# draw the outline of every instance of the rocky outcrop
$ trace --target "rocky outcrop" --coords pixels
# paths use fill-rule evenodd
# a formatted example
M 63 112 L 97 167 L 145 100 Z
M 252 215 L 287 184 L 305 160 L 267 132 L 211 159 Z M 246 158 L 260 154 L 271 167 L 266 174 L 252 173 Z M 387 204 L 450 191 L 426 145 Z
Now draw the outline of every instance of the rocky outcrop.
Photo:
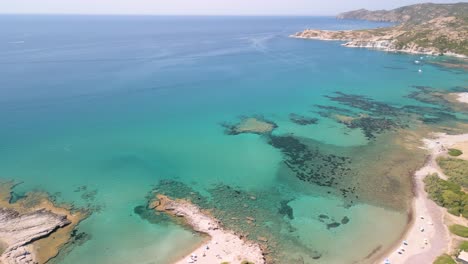
M 265 259 L 262 250 L 258 244 L 248 241 L 236 234 L 232 231 L 224 228 L 219 220 L 215 218 L 208 212 L 202 210 L 197 206 L 186 200 L 172 199 L 164 195 L 156 195 L 157 199 L 150 203 L 149 207 L 174 217 L 174 219 L 181 220 L 196 231 L 208 235 L 211 239 L 207 241 L 183 259 L 176 262 L 176 264 L 191 263 L 205 264 L 220 263 L 226 263 L 239 264 L 246 263 L 265 264 Z M 256 221 L 250 217 L 249 221 Z
M 399 52 L 434 55 L 444 55 L 462 57 L 468 57 L 468 19 L 454 16 L 452 17 L 440 17 L 418 24 L 407 23 L 387 28 L 382 28 L 363 30 L 351 30 L 335 31 L 308 29 L 290 36 L 296 38 L 326 40 L 332 40 L 345 41 L 344 46 L 349 47 L 368 48 L 395 52 Z
M 51 259 L 57 256 L 60 250 L 73 239 L 73 232 L 79 223 L 84 219 L 89 216 L 89 211 L 80 209 L 74 209 L 70 206 L 64 204 L 57 206 L 48 194 L 40 192 L 33 192 L 27 193 L 20 199 L 12 203 L 12 189 L 17 183 L 11 182 L 0 182 L 0 263 L 5 264 L 17 264 L 46 263 Z
M 337 40 L 347 42 L 342 46 L 357 48 L 368 48 L 396 52 L 436 55 L 444 55 L 460 57 L 468 57 L 468 19 L 468 3 L 460 3 L 455 5 L 439 5 L 433 4 L 404 7 L 390 11 L 375 11 L 359 10 L 339 15 L 338 18 L 346 18 L 363 19 L 377 21 L 383 21 L 402 22 L 402 24 L 391 27 L 362 30 L 349 30 L 335 31 L 308 29 L 297 33 L 291 36 L 297 38 L 327 40 Z
M 397 41 L 391 40 L 381 40 L 371 41 L 355 40 L 343 44 L 343 46 L 347 47 L 362 48 L 375 49 L 390 52 L 399 52 L 415 54 L 438 55 L 442 54 L 438 49 L 434 48 L 430 48 L 420 47 L 416 45 L 409 45 L 402 49 L 398 48 Z M 463 56 L 458 54 L 452 54 L 458 56 Z
M 37 263 L 30 243 L 31 243 L 52 233 L 58 228 L 63 227 L 71 223 L 65 215 L 59 215 L 43 209 L 22 214 L 12 209 L 0 208 L 0 239 L 6 248 L 0 257 L 0 262 L 4 264 L 10 264 Z

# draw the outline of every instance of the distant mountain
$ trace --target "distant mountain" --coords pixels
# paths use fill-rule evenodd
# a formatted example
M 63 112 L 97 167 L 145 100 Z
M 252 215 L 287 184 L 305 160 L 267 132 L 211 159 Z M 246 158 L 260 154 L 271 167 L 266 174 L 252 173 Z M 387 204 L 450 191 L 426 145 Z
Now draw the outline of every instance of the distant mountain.
M 340 19 L 357 19 L 373 21 L 378 21 L 395 22 L 399 24 L 392 27 L 362 30 L 330 31 L 309 29 L 295 34 L 291 37 L 301 38 L 327 40 L 336 40 L 347 41 L 343 46 L 352 47 L 370 48 L 388 51 L 440 55 L 442 54 L 463 57 L 468 57 L 468 3 L 444 4 L 429 4 L 420 4 L 402 7 L 388 11 L 384 10 L 374 11 L 369 11 L 364 9 L 343 13 L 337 16 Z
M 416 24 L 431 20 L 440 17 L 451 17 L 468 18 L 468 3 L 464 3 L 460 2 L 455 4 L 436 4 L 428 3 L 406 6 L 391 10 L 383 10 L 371 11 L 363 9 L 342 13 L 336 17 L 340 19 L 355 19 L 373 21 L 390 22 L 409 23 Z

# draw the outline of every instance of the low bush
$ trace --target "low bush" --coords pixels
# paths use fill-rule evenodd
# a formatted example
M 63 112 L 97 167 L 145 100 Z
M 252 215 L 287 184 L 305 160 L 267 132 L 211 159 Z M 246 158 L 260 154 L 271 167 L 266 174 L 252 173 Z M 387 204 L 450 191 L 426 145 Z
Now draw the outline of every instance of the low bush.
M 462 215 L 468 218 L 468 194 L 462 191 L 460 185 L 451 181 L 447 181 L 439 178 L 437 174 L 433 174 L 427 176 L 424 180 L 425 185 L 425 189 L 428 194 L 430 199 L 434 200 L 437 204 L 443 207 L 447 208 L 448 212 L 457 216 Z
M 468 241 L 462 241 L 462 242 L 459 247 L 459 252 L 466 251 L 464 252 L 468 252 Z
M 456 149 L 448 149 L 448 153 L 451 157 L 452 156 L 456 157 L 461 155 L 464 153 L 460 150 Z
M 451 158 L 438 158 L 437 161 L 438 164 L 446 175 L 448 176 L 450 181 L 458 184 L 465 188 L 468 188 L 468 161 L 459 159 Z
M 450 232 L 456 235 L 461 237 L 468 238 L 468 227 L 463 226 L 461 225 L 456 224 L 449 226 L 449 228 Z
M 435 264 L 457 264 L 452 258 L 452 257 L 446 254 L 440 256 L 432 263 Z

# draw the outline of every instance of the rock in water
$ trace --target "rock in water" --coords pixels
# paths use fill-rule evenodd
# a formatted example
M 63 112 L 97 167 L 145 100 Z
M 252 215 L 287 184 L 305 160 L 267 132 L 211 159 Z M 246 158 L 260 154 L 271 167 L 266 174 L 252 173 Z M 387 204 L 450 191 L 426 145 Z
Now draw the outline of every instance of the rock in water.
M 61 215 L 42 209 L 22 214 L 15 210 L 11 209 L 0 208 L 0 239 L 6 246 L 6 248 L 0 257 L 0 262 L 6 264 L 38 263 L 37 262 L 34 257 L 32 248 L 30 244 L 34 241 L 50 234 L 57 229 L 65 226 L 71 223 L 65 215 Z

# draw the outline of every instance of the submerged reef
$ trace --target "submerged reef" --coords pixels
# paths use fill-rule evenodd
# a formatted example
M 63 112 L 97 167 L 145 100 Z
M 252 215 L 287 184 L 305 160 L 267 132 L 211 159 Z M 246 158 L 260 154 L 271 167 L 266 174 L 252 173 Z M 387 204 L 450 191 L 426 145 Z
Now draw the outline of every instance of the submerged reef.
M 12 182 L 0 182 L 0 240 L 2 247 L 0 259 L 2 263 L 45 263 L 56 256 L 65 245 L 78 237 L 75 229 L 79 223 L 89 215 L 87 211 L 74 209 L 73 207 L 66 205 L 56 205 L 51 197 L 45 193 L 37 192 L 28 193 L 16 199 L 12 203 L 12 188 L 16 185 Z
M 315 259 L 319 258 L 326 252 L 318 252 L 314 249 L 301 243 L 298 239 L 296 232 L 290 222 L 294 217 L 293 209 L 288 205 L 294 198 L 292 193 L 285 192 L 280 188 L 263 191 L 250 192 L 233 186 L 222 184 L 217 184 L 207 189 L 203 194 L 181 182 L 170 180 L 161 180 L 147 196 L 150 205 L 154 200 L 155 194 L 162 194 L 177 199 L 183 199 L 189 201 L 204 210 L 209 211 L 212 216 L 219 220 L 225 228 L 233 231 L 240 237 L 254 242 L 260 245 L 268 263 L 299 263 L 294 260 L 303 259 L 307 263 L 311 263 Z M 137 207 L 138 213 L 143 219 L 150 221 L 156 220 L 161 221 L 178 221 L 178 218 L 167 218 L 163 213 L 153 211 L 152 217 L 149 207 L 143 211 L 141 207 Z
M 375 139 L 376 135 L 389 131 L 394 131 L 397 129 L 405 127 L 405 124 L 398 119 L 399 109 L 383 102 L 379 102 L 367 97 L 359 95 L 351 95 L 340 92 L 336 92 L 334 96 L 325 96 L 329 99 L 342 105 L 347 108 L 328 106 L 315 106 L 319 109 L 318 114 L 324 117 L 333 119 L 351 129 L 361 129 L 364 135 L 370 140 Z
M 202 255 L 204 263 L 227 262 L 232 263 L 238 261 L 262 264 L 266 262 L 262 250 L 258 244 L 248 240 L 243 236 L 238 235 L 231 230 L 225 228 L 218 219 L 215 218 L 211 213 L 206 210 L 202 210 L 199 206 L 186 199 L 174 199 L 162 194 L 155 194 L 156 198 L 149 203 L 148 207 L 162 213 L 166 214 L 178 222 L 181 221 L 186 225 L 196 231 L 207 235 L 211 238 L 205 242 L 192 252 L 192 255 Z M 184 259 L 175 263 L 186 263 Z M 194 260 L 189 258 L 189 262 Z
M 284 200 L 280 202 L 280 208 L 278 209 L 278 213 L 282 215 L 286 216 L 290 219 L 292 220 L 294 219 L 293 208 L 287 204 L 292 200 Z
M 429 104 L 433 104 L 437 105 L 442 109 L 447 110 L 445 111 L 450 111 L 450 103 L 446 100 L 445 96 L 446 94 L 439 92 L 432 88 L 427 86 L 420 86 L 416 85 L 411 88 L 416 89 L 405 97 L 413 99 L 417 101 Z
M 277 126 L 274 122 L 269 121 L 264 118 L 260 116 L 256 116 L 252 117 L 242 117 L 240 121 L 236 124 L 232 124 L 224 123 L 222 125 L 225 129 L 225 133 L 229 135 L 236 135 L 244 133 L 261 134 L 268 134 L 272 132 Z
M 350 219 L 346 216 L 345 216 L 339 221 L 335 220 L 335 218 L 329 216 L 324 214 L 320 214 L 318 217 L 319 222 L 323 222 L 328 230 L 340 227 L 341 225 L 345 225 L 349 223 Z
M 339 181 L 348 176 L 351 171 L 348 165 L 351 163 L 351 159 L 348 157 L 331 154 L 325 154 L 317 148 L 313 148 L 302 143 L 297 137 L 291 136 L 270 136 L 268 139 L 268 143 L 282 152 L 285 157 L 284 162 L 289 169 L 295 173 L 300 180 L 316 184 L 320 186 L 325 186 L 330 187 L 338 185 Z
M 331 100 L 337 102 L 341 104 L 355 109 L 359 109 L 368 113 L 374 113 L 380 116 L 384 115 L 389 116 L 393 116 L 397 115 L 399 110 L 397 108 L 385 103 L 377 101 L 365 96 L 348 94 L 340 92 L 335 92 L 335 96 L 324 96 Z
M 290 121 L 296 124 L 303 126 L 307 125 L 316 124 L 318 123 L 318 119 L 316 118 L 308 117 L 292 113 L 289 116 Z
M 460 121 L 455 112 L 467 113 L 468 109 L 465 105 L 453 102 L 457 100 L 453 97 L 450 92 L 438 90 L 429 87 L 419 86 L 413 86 L 415 90 L 405 97 L 427 104 L 425 105 L 408 105 L 396 106 L 360 95 L 356 95 L 337 92 L 333 95 L 325 96 L 332 101 L 339 104 L 341 106 L 332 106 L 316 105 L 316 112 L 323 117 L 332 119 L 339 123 L 341 123 L 351 129 L 361 129 L 364 135 L 370 140 L 374 140 L 376 136 L 387 132 L 398 131 L 402 129 L 407 129 L 412 126 L 421 124 L 430 125 L 445 126 L 454 125 L 454 122 Z
M 464 58 L 465 59 L 461 58 L 441 57 L 436 58 L 438 59 L 428 60 L 427 63 L 438 67 L 440 68 L 438 69 L 445 70 L 449 69 L 453 70 L 457 70 L 463 73 L 467 71 L 468 71 L 468 59 Z

